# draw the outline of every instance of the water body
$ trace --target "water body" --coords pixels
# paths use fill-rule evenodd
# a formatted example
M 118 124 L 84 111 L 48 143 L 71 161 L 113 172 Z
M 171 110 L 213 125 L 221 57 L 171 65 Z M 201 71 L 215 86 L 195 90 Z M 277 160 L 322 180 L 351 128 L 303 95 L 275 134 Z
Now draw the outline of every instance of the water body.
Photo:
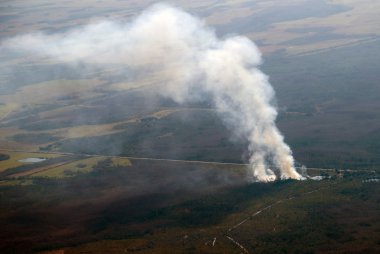
M 18 159 L 19 162 L 26 163 L 36 163 L 41 162 L 46 160 L 46 158 L 27 158 L 19 160 Z

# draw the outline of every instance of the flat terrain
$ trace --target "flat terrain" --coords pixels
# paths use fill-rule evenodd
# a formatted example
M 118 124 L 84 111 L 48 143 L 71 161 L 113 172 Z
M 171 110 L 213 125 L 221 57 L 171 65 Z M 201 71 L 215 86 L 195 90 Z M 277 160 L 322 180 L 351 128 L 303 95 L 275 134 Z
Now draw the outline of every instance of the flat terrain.
M 179 1 L 175 4 L 196 15 L 200 16 L 222 36 L 232 33 L 244 34 L 255 40 L 264 52 L 264 63 L 262 68 L 269 77 L 277 93 L 279 113 L 278 123 L 299 162 L 310 167 L 361 168 L 376 168 L 380 165 L 379 150 L 379 102 L 378 57 L 380 53 L 378 30 L 379 18 L 376 14 L 380 5 L 372 1 L 354 1 L 346 0 L 326 1 L 304 0 L 288 0 L 284 1 L 227 1 L 215 3 L 211 1 L 194 2 L 190 3 Z M 246 144 L 234 138 L 218 119 L 213 108 L 206 103 L 180 106 L 171 101 L 159 99 L 153 91 L 160 89 L 158 75 L 149 73 L 131 78 L 126 69 L 116 65 L 105 69 L 87 68 L 80 71 L 74 66 L 45 60 L 8 58 L 4 56 L 2 76 L 0 80 L 0 148 L 33 151 L 58 151 L 159 158 L 235 162 L 246 163 Z M 0 33 L 1 38 L 34 31 L 43 31 L 51 33 L 63 32 L 78 25 L 104 19 L 108 17 L 129 20 L 154 1 L 122 1 L 98 1 L 89 7 L 77 2 L 61 1 L 52 3 L 15 1 L 10 4 L 1 6 L 6 12 L 3 16 L 5 29 Z M 20 14 L 32 9 L 26 16 Z M 47 10 L 55 15 L 45 15 Z
M 101 70 L 95 66 L 88 68 L 45 59 L 22 58 L 0 52 L 0 253 L 272 253 L 380 253 L 380 207 L 379 185 L 380 153 L 380 82 L 379 75 L 380 37 L 380 1 L 360 0 L 269 0 L 235 1 L 167 1 L 203 19 L 222 37 L 232 34 L 245 35 L 255 41 L 263 52 L 262 68 L 276 91 L 278 114 L 277 124 L 293 151 L 298 166 L 306 165 L 310 176 L 324 176 L 322 181 L 282 181 L 266 184 L 252 182 L 247 164 L 248 154 L 246 141 L 237 139 L 223 124 L 212 105 L 206 102 L 181 105 L 156 95 L 162 81 L 157 73 L 131 73 L 117 64 Z M 2 1 L 0 5 L 0 42 L 9 37 L 40 31 L 51 34 L 65 32 L 75 27 L 105 19 L 131 20 L 154 1 L 70 1 L 22 1 Z M 39 159 L 44 161 L 29 163 L 25 159 Z
M 119 253 L 123 251 L 147 253 L 241 253 L 273 253 L 298 252 L 319 253 L 343 251 L 374 253 L 379 252 L 378 232 L 380 227 L 378 217 L 378 201 L 379 183 L 370 181 L 379 177 L 379 172 L 330 172 L 330 180 L 312 181 L 285 181 L 268 184 L 244 182 L 244 167 L 180 162 L 132 160 L 129 166 L 114 166 L 112 160 L 106 159 L 94 166 L 91 172 L 65 178 L 29 177 L 29 183 L 0 186 L 2 194 L 0 220 L 5 230 L 1 231 L 1 248 L 3 253 L 27 252 L 60 253 Z

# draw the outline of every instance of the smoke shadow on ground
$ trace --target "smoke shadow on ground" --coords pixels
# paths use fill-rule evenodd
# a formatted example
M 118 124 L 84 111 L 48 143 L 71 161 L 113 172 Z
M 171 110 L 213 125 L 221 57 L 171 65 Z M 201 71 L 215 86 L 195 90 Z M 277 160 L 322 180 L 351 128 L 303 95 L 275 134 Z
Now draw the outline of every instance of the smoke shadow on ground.
M 245 178 L 246 171 L 244 167 L 223 166 L 173 162 L 155 162 L 139 160 L 132 160 L 132 166 L 126 167 L 116 167 L 112 165 L 110 160 L 103 160 L 95 167 L 93 172 L 66 179 L 33 178 L 34 185 L 24 186 L 1 187 L 5 198 L 1 200 L 0 222 L 7 230 L 0 234 L 2 238 L 0 249 L 7 253 L 17 250 L 23 251 L 64 246 L 81 243 L 94 239 L 131 237 L 145 234 L 157 228 L 175 225 L 184 225 L 191 226 L 210 225 L 219 221 L 230 212 L 239 210 L 247 200 L 257 197 L 270 190 L 272 185 L 260 184 L 247 185 Z M 18 202 L 7 202 L 11 199 Z

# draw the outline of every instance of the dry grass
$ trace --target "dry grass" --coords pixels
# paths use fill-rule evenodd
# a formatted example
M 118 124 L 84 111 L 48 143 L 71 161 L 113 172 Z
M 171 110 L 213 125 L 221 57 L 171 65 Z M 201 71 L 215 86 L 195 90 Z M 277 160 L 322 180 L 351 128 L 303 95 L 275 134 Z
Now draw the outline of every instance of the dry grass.
M 320 52 L 334 48 L 339 48 L 347 46 L 353 46 L 357 44 L 359 44 L 365 40 L 357 39 L 338 39 L 336 40 L 329 40 L 313 44 L 308 44 L 296 46 L 291 46 L 287 48 L 287 52 L 292 55 L 308 54 L 311 53 L 316 52 Z
M 269 30 L 259 34 L 253 34 L 249 37 L 265 40 L 267 44 L 277 45 L 277 49 L 286 48 L 287 52 L 291 54 L 307 53 L 307 52 L 345 45 L 359 40 L 361 38 L 355 39 L 349 38 L 337 40 L 333 39 L 319 42 L 313 44 L 288 46 L 282 44 L 283 42 L 305 36 L 295 33 L 287 32 L 288 29 L 305 29 L 317 27 L 333 28 L 333 32 L 337 34 L 356 36 L 380 36 L 380 18 L 378 14 L 380 10 L 380 2 L 368 0 L 361 1 L 347 0 L 332 0 L 331 3 L 335 4 L 339 4 L 353 8 L 350 10 L 326 17 L 314 17 L 303 19 L 277 23 L 272 26 Z
M 182 110 L 180 109 L 164 109 L 166 110 L 161 110 L 154 113 L 149 116 L 152 116 L 158 118 L 158 119 L 166 117 L 172 114 L 173 113 L 180 111 Z
M 121 131 L 123 130 L 114 130 L 113 127 L 118 124 L 122 124 L 126 122 L 119 122 L 117 123 L 110 124 L 92 125 L 82 125 L 69 128 L 60 129 L 60 131 L 58 135 L 64 138 L 79 138 L 84 137 L 99 136 L 111 134 L 116 133 Z
M 71 176 L 80 173 L 86 173 L 91 171 L 92 169 L 99 161 L 104 160 L 104 157 L 93 157 L 85 159 L 76 161 L 68 163 L 66 163 L 63 165 L 50 167 L 50 169 L 44 170 L 34 174 L 32 174 L 33 176 L 48 177 L 53 177 L 58 178 Z
M 0 121 L 1 121 L 5 118 L 10 114 L 11 114 L 11 112 L 18 109 L 19 107 L 19 105 L 15 103 L 7 103 L 9 104 L 0 105 Z
M 119 166 L 123 167 L 127 166 L 131 166 L 132 164 L 130 160 L 126 158 L 112 158 L 112 162 L 113 166 Z
M 53 132 L 48 132 L 61 137 L 65 139 L 67 138 L 71 138 L 92 137 L 106 135 L 117 133 L 123 131 L 122 129 L 115 129 L 114 130 L 115 126 L 137 122 L 140 118 L 132 118 L 127 120 L 107 124 L 89 125 L 80 125 L 78 126 L 59 129 Z M 168 116 L 174 113 L 183 110 L 181 109 L 163 109 L 151 114 L 145 116 L 141 116 L 141 118 L 148 117 L 154 117 L 160 119 Z
M 0 161 L 0 172 L 1 172 L 7 169 L 17 167 L 25 164 L 26 163 L 19 162 L 19 160 L 29 158 L 53 158 L 63 156 L 58 154 L 53 154 L 37 153 L 39 152 L 34 153 L 16 152 L 10 152 L 2 150 L 0 150 L 0 153 L 9 155 L 10 159 L 4 161 Z
M 106 3 L 100 2 L 92 3 L 93 10 L 104 10 L 103 15 L 88 15 L 83 10 L 83 15 L 79 15 L 74 19 L 67 18 L 75 10 L 86 9 L 86 4 L 78 2 L 53 2 L 49 3 L 49 8 L 53 10 L 54 15 L 45 15 L 42 4 L 47 4 L 43 1 L 14 1 L 12 5 L 16 7 L 9 10 L 7 14 L 12 15 L 19 15 L 18 10 L 27 9 L 34 9 L 34 11 L 10 20 L 6 22 L 4 31 L 0 33 L 3 37 L 46 28 L 47 24 L 53 24 L 56 29 L 72 26 L 73 27 L 102 19 L 106 15 L 110 17 L 121 17 L 124 19 L 130 19 L 135 16 L 146 7 L 150 5 L 153 1 L 129 1 L 121 9 L 119 1 L 113 0 Z M 298 38 L 300 34 L 285 31 L 290 28 L 326 27 L 333 27 L 337 33 L 354 35 L 373 34 L 379 35 L 380 20 L 379 15 L 380 2 L 371 0 L 355 1 L 357 0 L 330 0 L 329 3 L 347 6 L 352 8 L 352 10 L 321 18 L 315 17 L 277 23 L 262 33 L 248 35 L 253 39 L 259 39 L 264 41 L 269 45 L 262 48 L 263 52 L 272 52 L 278 49 L 287 49 L 287 45 L 282 44 L 283 41 Z M 275 0 L 259 1 L 252 1 L 252 7 L 246 4 L 247 0 L 217 2 L 213 1 L 184 1 L 175 1 L 175 5 L 191 11 L 195 14 L 197 9 L 209 9 L 210 13 L 203 17 L 208 24 L 213 25 L 227 24 L 233 22 L 237 18 L 244 18 L 256 13 L 264 12 L 274 7 L 295 5 L 306 2 L 303 0 L 293 0 L 279 1 Z M 138 87 L 141 85 L 131 82 L 111 85 L 112 89 L 121 90 Z M 315 44 L 311 49 L 306 48 L 303 50 L 317 50 L 324 45 Z M 54 21 L 60 20 L 59 24 Z
M 233 19 L 238 18 L 242 18 L 247 17 L 253 14 L 258 11 L 258 9 L 248 8 L 232 8 L 230 9 L 226 9 L 222 11 L 213 13 L 206 18 L 207 23 L 214 25 L 223 24 L 227 24 L 234 21 L 233 20 Z
M 33 184 L 33 181 L 30 179 L 25 179 L 17 180 L 11 179 L 13 180 L 4 180 L 0 181 L 0 186 L 18 186 L 29 185 Z
M 86 79 L 84 80 L 53 80 L 35 84 L 31 85 L 25 86 L 18 90 L 15 94 L 9 95 L 0 95 L 0 99 L 2 102 L 9 103 L 30 104 L 39 104 L 54 101 L 58 98 L 65 96 L 76 95 L 82 93 L 86 94 L 84 98 L 91 96 L 93 89 L 100 85 L 102 83 L 98 80 L 90 79 Z
M 142 80 L 144 81 L 138 80 L 140 81 L 133 81 L 127 82 L 115 83 L 109 86 L 108 85 L 108 89 L 116 91 L 122 91 L 129 90 L 133 89 L 140 88 L 151 85 L 151 82 L 148 80 Z
M 63 139 L 69 139 L 87 137 L 93 137 L 114 134 L 123 131 L 123 129 L 115 129 L 115 126 L 131 123 L 133 123 L 144 117 L 148 117 L 163 118 L 183 109 L 163 109 L 148 115 L 142 116 L 139 118 L 133 118 L 122 121 L 112 123 L 92 125 L 80 125 L 76 126 L 44 131 L 32 131 L 22 130 L 16 127 L 12 127 L 0 128 L 0 140 L 2 144 L 1 148 L 19 150 L 38 150 L 38 147 L 42 145 L 47 145 L 52 142 L 37 145 L 21 143 L 13 140 L 12 137 L 18 134 L 28 134 L 32 135 L 41 134 L 46 134 L 52 136 L 59 137 Z M 40 113 L 38 117 L 45 118 L 53 118 L 58 119 L 62 113 L 80 106 L 74 104 L 73 106 L 61 107 L 60 108 Z

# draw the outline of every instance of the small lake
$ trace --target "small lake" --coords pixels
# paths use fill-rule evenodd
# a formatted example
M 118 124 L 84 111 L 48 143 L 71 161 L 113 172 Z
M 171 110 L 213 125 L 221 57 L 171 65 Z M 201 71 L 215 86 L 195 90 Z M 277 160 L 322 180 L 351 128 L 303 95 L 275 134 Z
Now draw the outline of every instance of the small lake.
M 26 159 L 22 159 L 18 160 L 19 162 L 26 163 L 36 163 L 41 162 L 46 160 L 46 158 L 24 158 Z

